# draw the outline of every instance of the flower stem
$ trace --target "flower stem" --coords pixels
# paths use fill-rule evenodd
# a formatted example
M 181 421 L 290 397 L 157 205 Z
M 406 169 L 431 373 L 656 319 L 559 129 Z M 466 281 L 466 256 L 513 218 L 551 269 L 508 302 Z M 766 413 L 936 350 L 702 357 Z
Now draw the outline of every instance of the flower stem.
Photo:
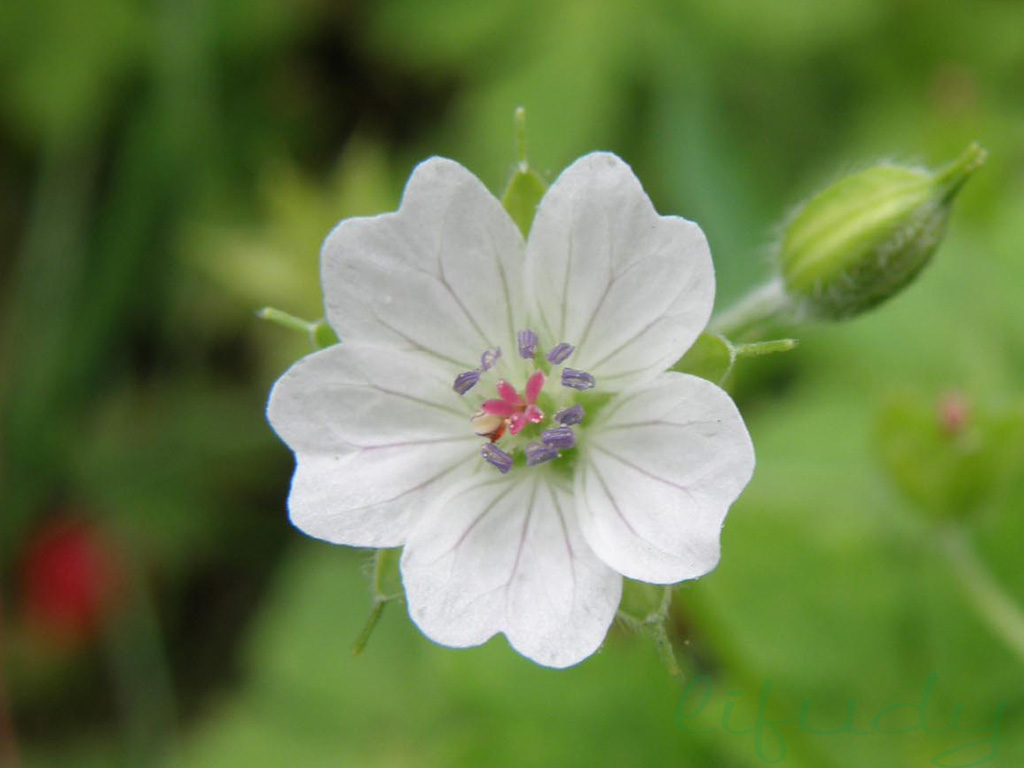
M 712 319 L 708 327 L 708 332 L 728 337 L 731 341 L 752 335 L 762 327 L 774 323 L 785 322 L 788 318 L 792 305 L 780 278 L 776 277 L 755 288 L 731 307 Z
M 963 590 L 968 602 L 993 633 L 1004 642 L 1008 648 L 1024 662 L 1024 616 L 1019 605 L 1012 599 L 995 579 L 973 546 L 966 532 L 959 527 L 944 532 L 941 538 L 941 549 Z
M 657 612 L 651 616 L 645 621 L 645 625 L 650 633 L 660 657 L 665 665 L 670 675 L 674 678 L 682 678 L 682 671 L 678 662 L 676 654 L 667 630 L 673 595 L 673 588 L 670 584 L 663 588 L 662 600 Z
M 660 658 L 665 665 L 668 672 L 673 678 L 681 678 L 683 674 L 667 629 L 673 594 L 673 585 L 662 586 L 662 595 L 657 609 L 651 611 L 643 618 L 621 609 L 617 613 L 617 618 L 625 624 L 632 631 L 648 635 L 653 642 Z
M 135 766 L 153 766 L 161 764 L 169 758 L 177 735 L 177 709 L 173 682 L 150 586 L 136 565 L 132 565 L 127 603 L 105 622 L 103 637 L 104 657 L 113 683 L 121 729 L 124 764 Z
M 365 648 L 383 613 L 385 607 L 388 603 L 401 599 L 401 593 L 395 594 L 389 594 L 386 588 L 389 567 L 393 562 L 396 550 L 380 549 L 374 552 L 373 579 L 373 602 L 370 613 L 362 629 L 353 644 L 351 651 L 353 656 L 359 656 Z
M 375 598 L 371 611 L 363 628 L 360 632 L 353 644 L 351 651 L 353 656 L 357 656 L 362 653 L 383 613 L 383 611 L 389 600 L 385 599 Z
M 663 620 L 658 622 L 649 624 L 648 629 L 654 642 L 659 655 L 665 665 L 670 676 L 674 678 L 678 678 L 682 677 L 682 672 L 666 629 L 666 622 Z

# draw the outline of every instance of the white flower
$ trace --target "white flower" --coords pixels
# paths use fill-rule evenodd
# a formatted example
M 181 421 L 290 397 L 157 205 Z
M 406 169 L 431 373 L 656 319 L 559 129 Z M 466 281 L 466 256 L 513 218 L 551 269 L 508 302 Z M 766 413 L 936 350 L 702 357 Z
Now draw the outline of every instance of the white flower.
M 753 474 L 754 455 L 747 431 L 729 395 L 705 380 L 666 370 L 682 356 L 705 326 L 713 305 L 714 275 L 707 242 L 698 226 L 682 218 L 658 215 L 629 167 L 612 154 L 595 153 L 577 160 L 553 183 L 538 208 L 528 242 L 482 183 L 456 162 L 433 157 L 415 168 L 396 213 L 343 221 L 327 238 L 321 256 L 327 318 L 344 342 L 299 360 L 278 382 L 271 393 L 267 418 L 297 457 L 289 501 L 290 519 L 303 532 L 330 542 L 365 547 L 404 547 L 401 569 L 410 615 L 423 632 L 438 643 L 459 647 L 478 645 L 500 631 L 517 651 L 544 666 L 563 667 L 579 662 L 599 648 L 619 605 L 623 576 L 659 584 L 696 578 L 716 567 L 723 516 Z

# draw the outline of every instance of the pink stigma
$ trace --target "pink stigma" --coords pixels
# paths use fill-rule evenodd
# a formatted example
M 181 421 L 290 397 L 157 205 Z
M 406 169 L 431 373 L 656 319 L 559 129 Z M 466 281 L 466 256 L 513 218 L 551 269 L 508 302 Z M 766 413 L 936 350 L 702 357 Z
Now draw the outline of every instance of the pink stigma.
M 500 380 L 497 384 L 498 393 L 502 400 L 512 406 L 522 406 L 524 403 L 517 391 L 510 383 L 505 380 Z
M 526 384 L 525 389 L 526 400 L 529 405 L 534 405 L 537 400 L 545 382 L 545 374 L 541 371 L 535 371 L 529 378 Z
M 535 405 L 546 379 L 542 371 L 535 371 L 528 380 L 525 389 L 525 400 L 509 382 L 502 380 L 497 383 L 497 388 L 500 399 L 485 400 L 480 409 L 487 414 L 509 419 L 509 430 L 512 435 L 518 435 L 529 423 L 540 423 L 544 418 L 543 412 Z

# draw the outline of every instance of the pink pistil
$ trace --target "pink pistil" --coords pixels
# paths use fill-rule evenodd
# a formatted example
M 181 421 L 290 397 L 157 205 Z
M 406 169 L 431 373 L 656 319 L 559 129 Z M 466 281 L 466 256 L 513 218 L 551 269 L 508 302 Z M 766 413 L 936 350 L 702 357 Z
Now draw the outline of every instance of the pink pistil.
M 509 429 L 512 435 L 517 435 L 530 423 L 539 423 L 544 420 L 544 415 L 542 411 L 534 405 L 528 405 L 523 411 L 515 414 L 511 417 Z
M 526 384 L 525 391 L 526 399 L 527 403 L 531 406 L 535 404 L 545 382 L 545 374 L 541 371 L 535 371 L 529 378 Z
M 542 371 L 535 371 L 528 380 L 525 389 L 525 400 L 509 382 L 502 380 L 497 383 L 497 388 L 500 399 L 493 399 L 482 402 L 481 409 L 484 413 L 508 419 L 509 431 L 512 435 L 518 435 L 529 423 L 541 423 L 544 418 L 543 412 L 535 405 L 546 379 Z
M 493 399 L 482 402 L 481 409 L 484 413 L 505 418 L 509 417 L 519 412 L 520 408 L 504 400 Z
M 520 407 L 524 405 L 524 402 L 514 387 L 510 383 L 505 380 L 500 380 L 497 384 L 498 393 L 502 400 L 513 406 Z

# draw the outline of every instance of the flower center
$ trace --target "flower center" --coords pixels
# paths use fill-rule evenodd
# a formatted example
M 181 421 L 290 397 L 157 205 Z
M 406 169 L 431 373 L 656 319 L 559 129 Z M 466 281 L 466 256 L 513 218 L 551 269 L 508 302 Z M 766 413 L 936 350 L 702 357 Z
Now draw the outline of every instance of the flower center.
M 498 380 L 493 384 L 498 397 L 482 400 L 479 409 L 470 420 L 474 433 L 489 440 L 481 449 L 482 458 L 504 474 L 512 468 L 518 453 L 524 455 L 526 466 L 535 466 L 555 459 L 576 446 L 576 431 L 572 428 L 581 424 L 586 414 L 582 405 L 574 400 L 577 394 L 593 388 L 596 382 L 591 373 L 563 366 L 573 352 L 575 347 L 564 342 L 556 345 L 545 355 L 538 354 L 538 335 L 530 329 L 517 333 L 518 357 L 526 363 L 521 366 L 506 366 L 521 374 L 525 372 L 525 382 L 521 392 L 505 378 L 498 378 L 496 369 L 502 356 L 501 348 L 488 349 L 481 356 L 481 365 L 476 369 L 461 373 L 454 379 L 453 388 L 460 396 L 464 396 L 483 380 L 492 376 Z M 559 367 L 561 390 L 544 392 L 544 385 Z

